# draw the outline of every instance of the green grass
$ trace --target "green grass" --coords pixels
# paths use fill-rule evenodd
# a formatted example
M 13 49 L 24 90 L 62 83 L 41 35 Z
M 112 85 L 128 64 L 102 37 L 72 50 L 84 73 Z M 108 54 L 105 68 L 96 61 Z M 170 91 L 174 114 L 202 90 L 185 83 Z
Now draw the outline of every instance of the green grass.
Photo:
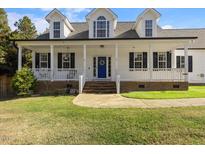
M 160 109 L 99 109 L 80 107 L 71 104 L 74 97 L 68 96 L 59 96 L 57 97 L 51 96 L 45 97 L 36 97 L 17 99 L 6 101 L 0 101 L 0 144 L 205 144 L 205 107 L 168 108 Z
M 188 91 L 142 91 L 144 92 L 140 91 L 125 93 L 123 93 L 122 96 L 130 98 L 143 99 L 173 99 L 190 98 L 205 98 L 205 86 L 190 86 Z

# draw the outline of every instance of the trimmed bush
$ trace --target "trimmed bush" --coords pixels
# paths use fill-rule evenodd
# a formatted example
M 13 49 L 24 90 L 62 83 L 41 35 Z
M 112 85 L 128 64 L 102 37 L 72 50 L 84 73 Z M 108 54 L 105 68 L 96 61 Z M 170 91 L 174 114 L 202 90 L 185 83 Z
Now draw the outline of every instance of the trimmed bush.
M 12 86 L 15 91 L 16 91 L 18 95 L 27 95 L 31 94 L 31 93 L 34 89 L 36 85 L 36 79 L 32 71 L 27 67 L 23 67 L 19 72 L 18 70 L 12 80 Z

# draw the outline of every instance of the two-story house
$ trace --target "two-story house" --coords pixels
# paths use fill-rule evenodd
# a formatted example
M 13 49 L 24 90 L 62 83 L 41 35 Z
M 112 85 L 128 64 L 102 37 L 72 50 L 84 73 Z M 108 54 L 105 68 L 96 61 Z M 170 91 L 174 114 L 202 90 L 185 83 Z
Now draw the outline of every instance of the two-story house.
M 46 89 L 50 90 L 66 88 L 67 84 L 71 84 L 75 88 L 79 89 L 79 93 L 86 92 L 121 92 L 139 90 L 170 90 L 174 89 L 183 90 L 187 89 L 189 83 L 205 83 L 205 77 L 204 79 L 205 69 L 203 63 L 205 56 L 205 29 L 162 29 L 158 24 L 161 14 L 154 9 L 146 9 L 137 17 L 136 21 L 124 22 L 118 21 L 118 16 L 110 9 L 102 8 L 93 9 L 86 17 L 86 22 L 72 22 L 57 9 L 52 10 L 45 18 L 49 25 L 49 32 L 41 35 L 35 39 L 29 40 L 14 40 L 18 48 L 18 69 L 22 69 L 22 49 L 25 48 L 32 50 L 32 69 L 38 81 L 38 88 L 40 93 Z

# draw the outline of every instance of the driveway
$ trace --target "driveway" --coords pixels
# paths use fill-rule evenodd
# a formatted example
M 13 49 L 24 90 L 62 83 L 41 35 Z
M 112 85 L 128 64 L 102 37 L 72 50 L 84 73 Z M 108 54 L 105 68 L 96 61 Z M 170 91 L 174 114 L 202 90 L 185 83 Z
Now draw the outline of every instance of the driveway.
M 199 98 L 179 99 L 135 99 L 122 97 L 121 95 L 117 94 L 79 94 L 73 101 L 74 104 L 77 105 L 86 107 L 101 108 L 156 108 L 175 107 L 179 107 L 198 106 L 205 106 L 205 98 Z

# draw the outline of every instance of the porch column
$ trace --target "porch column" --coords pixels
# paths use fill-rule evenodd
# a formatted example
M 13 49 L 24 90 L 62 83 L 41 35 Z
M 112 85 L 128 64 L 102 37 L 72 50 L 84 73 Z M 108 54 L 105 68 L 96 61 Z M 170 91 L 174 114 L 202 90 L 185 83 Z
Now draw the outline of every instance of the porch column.
M 18 70 L 21 70 L 22 68 L 22 46 L 19 45 L 18 48 Z
M 184 46 L 184 50 L 185 64 L 185 81 L 188 82 L 188 46 L 186 45 Z
M 116 44 L 115 47 L 115 75 L 118 75 L 118 56 L 119 58 L 118 53 L 118 44 Z
M 35 68 L 35 51 L 32 51 L 32 70 L 36 69 Z
M 149 71 L 148 69 L 149 73 L 150 76 L 149 77 L 151 82 L 152 78 L 153 64 L 153 54 L 151 45 L 149 45 L 149 54 L 148 58 L 149 56 L 148 60 L 149 58 L 148 63 L 148 67 Z
M 171 63 L 172 68 L 176 68 L 175 55 L 175 50 L 173 48 L 171 51 L 171 61 L 172 65 Z
M 51 81 L 55 80 L 54 79 L 54 46 L 52 45 L 50 45 L 50 56 L 51 54 L 50 58 L 52 59 L 50 59 L 51 65 L 50 63 L 51 75 Z
M 87 48 L 85 43 L 83 46 L 83 74 L 86 80 L 86 66 L 87 68 L 86 63 L 87 58 L 86 60 L 86 54 L 87 50 L 86 52 Z

